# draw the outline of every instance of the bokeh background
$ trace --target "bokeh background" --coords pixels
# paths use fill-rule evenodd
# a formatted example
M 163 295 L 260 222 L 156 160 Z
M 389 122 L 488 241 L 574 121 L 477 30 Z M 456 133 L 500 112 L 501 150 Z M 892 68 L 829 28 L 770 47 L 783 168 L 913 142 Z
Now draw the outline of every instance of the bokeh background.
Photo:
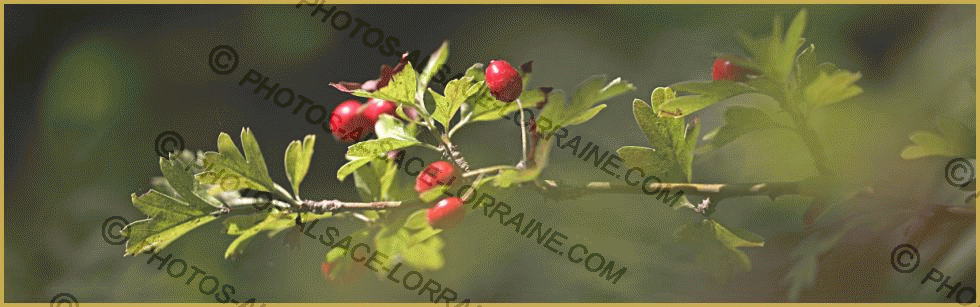
M 213 298 L 176 279 L 146 263 L 148 256 L 123 257 L 123 247 L 104 243 L 100 226 L 107 217 L 143 218 L 130 202 L 130 194 L 147 192 L 150 178 L 160 174 L 153 140 L 164 130 L 178 131 L 188 149 L 213 150 L 219 132 L 229 132 L 237 142 L 241 127 L 251 127 L 260 143 L 274 181 L 287 183 L 281 161 L 287 143 L 312 133 L 318 136 L 312 166 L 301 191 L 308 199 L 357 199 L 352 178 L 338 183 L 334 173 L 345 161 L 346 146 L 292 113 L 252 94 L 253 85 L 237 86 L 241 76 L 251 68 L 330 109 L 349 97 L 327 86 L 332 81 L 361 81 L 376 78 L 380 64 L 395 64 L 397 56 L 383 57 L 377 50 L 309 16 L 311 8 L 288 5 L 4 5 L 5 83 L 4 292 L 5 302 L 48 302 L 55 294 L 69 292 L 83 302 L 213 302 Z M 714 52 L 742 53 L 735 38 L 736 29 L 767 35 L 776 14 L 787 20 L 804 7 L 810 14 L 804 37 L 817 46 L 817 58 L 863 74 L 864 95 L 824 110 L 818 130 L 844 175 L 873 183 L 894 197 L 879 210 L 897 210 L 963 201 L 963 193 L 942 181 L 943 159 L 902 160 L 898 155 L 913 130 L 933 130 L 936 115 L 950 116 L 975 129 L 975 5 L 934 6 L 910 5 L 607 5 L 592 6 L 430 5 L 337 5 L 341 9 L 400 39 L 400 49 L 431 52 L 448 38 L 453 75 L 475 63 L 500 58 L 516 63 L 534 60 L 533 86 L 549 86 L 569 91 L 592 74 L 607 74 L 633 82 L 637 90 L 607 102 L 610 106 L 589 123 L 569 129 L 605 150 L 647 143 L 631 116 L 632 98 L 648 99 L 653 88 L 691 79 L 709 80 Z M 802 240 L 801 200 L 739 199 L 723 205 L 715 216 L 727 225 L 752 230 L 769 240 L 764 248 L 747 249 L 754 269 L 721 283 L 670 239 L 676 227 L 693 222 L 691 212 L 676 212 L 642 195 L 602 195 L 557 203 L 529 190 L 515 190 L 504 196 L 507 202 L 582 242 L 629 269 L 615 285 L 486 219 L 469 217 L 461 227 L 445 233 L 447 266 L 425 274 L 477 302 L 643 302 L 786 301 L 788 287 L 781 281 L 791 266 L 790 250 Z M 426 299 L 389 281 L 368 276 L 355 284 L 339 286 L 326 283 L 319 268 L 326 247 L 304 237 L 298 250 L 284 245 L 284 235 L 256 238 L 241 259 L 223 260 L 224 249 L 232 239 L 217 222 L 189 233 L 165 250 L 237 289 L 236 297 L 255 297 L 261 302 L 422 302 Z M 901 221 L 883 221 L 885 227 L 852 230 L 822 260 L 813 286 L 802 293 L 802 301 L 946 301 L 940 294 L 917 288 L 919 276 L 895 274 L 887 262 Z M 791 133 L 757 134 L 724 147 L 718 154 L 696 158 L 695 182 L 797 181 L 815 172 L 803 146 Z M 460 149 L 475 166 L 513 163 L 521 151 L 514 124 L 501 121 L 479 124 L 458 134 Z M 578 183 L 609 179 L 603 172 L 557 148 L 543 177 Z M 974 286 L 974 227 L 938 235 L 968 248 L 958 255 L 961 270 L 947 273 Z M 216 45 L 231 45 L 239 55 L 239 67 L 230 75 L 217 75 L 208 68 L 208 53 Z M 701 112 L 704 133 L 723 123 L 724 103 Z M 427 152 L 415 151 L 429 162 L 438 158 Z

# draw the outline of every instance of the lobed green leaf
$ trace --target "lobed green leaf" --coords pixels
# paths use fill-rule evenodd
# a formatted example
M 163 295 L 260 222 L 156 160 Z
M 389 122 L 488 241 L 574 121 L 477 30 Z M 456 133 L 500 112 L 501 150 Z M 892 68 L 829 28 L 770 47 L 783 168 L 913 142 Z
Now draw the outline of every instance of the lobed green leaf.
M 356 96 L 368 98 L 376 98 L 417 107 L 425 111 L 424 106 L 419 106 L 416 102 L 416 96 L 418 84 L 418 75 L 412 66 L 411 62 L 406 62 L 406 66 L 401 71 L 394 75 L 388 85 L 374 92 L 370 92 L 360 89 L 350 92 Z
M 257 142 L 249 128 L 243 128 L 241 135 L 242 146 L 245 155 L 243 156 L 228 134 L 220 133 L 217 146 L 220 152 L 208 152 L 204 154 L 204 164 L 212 166 L 211 171 L 196 175 L 197 181 L 215 184 L 215 188 L 221 191 L 238 190 L 246 188 L 262 191 L 277 191 L 277 185 L 272 181 Z M 233 178 L 236 184 L 224 184 L 231 181 L 223 178 Z M 221 182 L 218 181 L 220 175 Z

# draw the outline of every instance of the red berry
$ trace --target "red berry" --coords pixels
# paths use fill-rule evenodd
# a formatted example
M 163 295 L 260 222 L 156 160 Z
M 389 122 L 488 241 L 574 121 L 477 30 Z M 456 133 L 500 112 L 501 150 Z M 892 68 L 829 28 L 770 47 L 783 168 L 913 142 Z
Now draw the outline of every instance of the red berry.
M 334 278 L 331 278 L 330 275 L 332 269 L 332 265 L 331 264 L 327 262 L 323 262 L 321 265 L 321 270 L 323 273 L 324 278 L 329 281 L 334 281 Z
M 369 99 L 363 112 L 365 118 L 369 121 L 372 128 L 379 118 L 381 114 L 388 114 L 392 116 L 397 116 L 395 111 L 397 106 L 394 102 L 373 98 Z
M 465 210 L 459 197 L 451 197 L 440 200 L 434 207 L 427 210 L 427 214 L 426 214 L 429 225 L 437 229 L 446 229 L 455 227 L 462 221 L 465 216 Z
M 453 165 L 445 161 L 437 161 L 432 163 L 422 172 L 418 175 L 415 186 L 415 190 L 419 193 L 424 192 L 438 185 L 450 185 L 456 180 L 457 173 Z
M 486 81 L 492 95 L 498 100 L 506 102 L 511 102 L 517 99 L 520 95 L 523 89 L 522 79 L 519 73 L 507 62 L 503 60 L 492 60 L 486 70 L 485 75 Z
M 335 139 L 347 142 L 355 142 L 360 139 L 360 136 L 370 132 L 369 128 L 373 128 L 373 126 L 364 116 L 359 110 L 361 104 L 355 100 L 348 100 L 338 105 L 333 111 L 330 121 L 330 125 L 331 131 Z
M 407 106 L 403 106 L 403 110 L 406 116 L 408 116 L 409 117 L 405 120 L 413 121 L 418 119 L 418 111 L 415 109 Z
M 718 58 L 714 61 L 712 76 L 713 80 L 725 80 L 741 82 L 747 81 L 748 79 L 746 75 L 750 73 L 757 73 L 755 70 L 739 66 L 727 59 L 723 58 Z
M 321 269 L 323 276 L 328 282 L 342 286 L 350 285 L 359 280 L 365 270 L 361 264 L 354 264 L 350 270 L 338 272 L 337 277 L 331 277 L 331 273 L 334 269 L 338 269 L 338 266 L 324 261 L 321 265 Z

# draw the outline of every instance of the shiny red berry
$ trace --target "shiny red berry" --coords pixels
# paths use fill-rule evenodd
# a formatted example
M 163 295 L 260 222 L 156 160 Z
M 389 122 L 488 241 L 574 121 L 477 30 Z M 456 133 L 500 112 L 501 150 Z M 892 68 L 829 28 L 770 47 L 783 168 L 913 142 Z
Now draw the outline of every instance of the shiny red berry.
M 389 114 L 390 116 L 397 117 L 396 113 L 396 109 L 397 105 L 393 102 L 374 98 L 368 99 L 368 101 L 363 111 L 364 117 L 369 121 L 372 128 L 379 118 L 381 114 Z
M 757 73 L 755 70 L 739 66 L 725 58 L 718 58 L 714 61 L 712 75 L 713 80 L 726 80 L 740 82 L 748 81 L 747 75 L 751 73 Z
M 451 185 L 455 180 L 458 175 L 453 165 L 446 161 L 437 161 L 432 163 L 418 175 L 415 186 L 415 190 L 419 193 L 422 193 L 438 185 Z
M 359 140 L 361 136 L 370 132 L 369 128 L 373 128 L 372 124 L 364 116 L 359 110 L 361 104 L 355 100 L 348 100 L 338 105 L 333 111 L 330 121 L 330 129 L 335 139 L 345 142 L 355 142 Z
M 426 216 L 430 226 L 436 229 L 446 229 L 455 227 L 465 218 L 465 208 L 463 207 L 461 199 L 457 197 L 451 197 L 440 200 L 434 207 L 427 210 Z
M 507 62 L 503 60 L 492 60 L 486 70 L 485 75 L 486 81 L 492 95 L 498 100 L 506 102 L 511 102 L 517 99 L 520 95 L 523 89 L 521 75 Z

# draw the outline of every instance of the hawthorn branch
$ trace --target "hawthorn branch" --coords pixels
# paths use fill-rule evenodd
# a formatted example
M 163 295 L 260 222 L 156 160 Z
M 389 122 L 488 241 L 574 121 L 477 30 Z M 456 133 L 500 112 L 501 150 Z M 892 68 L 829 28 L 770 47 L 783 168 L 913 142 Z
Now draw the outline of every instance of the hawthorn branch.
M 209 213 L 215 216 L 252 214 L 267 209 L 271 206 L 288 213 L 311 213 L 315 214 L 334 213 L 346 211 L 382 210 L 399 207 L 403 205 L 402 201 L 357 202 L 346 202 L 338 200 L 305 200 L 301 201 L 297 204 L 293 204 L 274 199 L 272 200 L 267 200 L 259 198 L 253 198 L 243 197 L 232 201 L 227 206 Z
M 674 191 L 681 191 L 686 194 L 703 195 L 718 199 L 734 197 L 755 196 L 765 195 L 771 198 L 782 195 L 791 194 L 802 194 L 800 190 L 800 182 L 756 183 L 724 184 L 678 183 L 655 183 L 644 186 L 636 185 L 636 186 L 616 184 L 608 182 L 591 182 L 583 186 L 576 186 L 564 185 L 552 180 L 544 180 L 540 187 L 546 196 L 562 200 L 572 199 L 595 194 L 612 193 L 622 194 L 643 193 L 651 195 L 662 193 L 678 193 Z

